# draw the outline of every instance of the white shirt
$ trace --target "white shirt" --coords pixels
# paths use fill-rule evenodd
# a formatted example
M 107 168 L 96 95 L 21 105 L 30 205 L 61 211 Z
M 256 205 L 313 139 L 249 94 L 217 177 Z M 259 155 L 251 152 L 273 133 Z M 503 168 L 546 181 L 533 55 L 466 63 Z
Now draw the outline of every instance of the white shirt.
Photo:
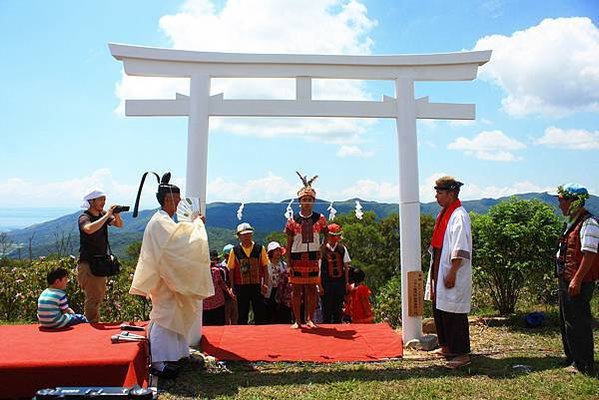
M 452 213 L 444 236 L 439 265 L 438 277 L 435 290 L 436 296 L 436 305 L 437 309 L 448 312 L 457 313 L 469 313 L 471 308 L 472 286 L 472 244 L 471 227 L 469 215 L 463 207 L 459 207 Z M 452 288 L 446 288 L 444 282 L 444 278 L 448 273 L 451 267 L 451 259 L 461 259 L 462 263 L 457 272 L 455 286 Z M 432 267 L 430 268 L 427 280 L 425 299 L 430 300 L 430 290 Z M 431 267 L 433 260 L 431 255 Z
M 279 283 L 281 273 L 285 271 L 288 265 L 281 259 L 278 264 L 274 264 L 270 262 L 268 264 L 268 273 L 267 286 L 267 290 L 264 296 L 266 298 L 270 298 L 272 289 L 277 287 Z
M 599 223 L 592 217 L 585 219 L 582 226 L 580 231 L 581 245 L 581 250 L 592 253 L 598 253 L 599 243 Z

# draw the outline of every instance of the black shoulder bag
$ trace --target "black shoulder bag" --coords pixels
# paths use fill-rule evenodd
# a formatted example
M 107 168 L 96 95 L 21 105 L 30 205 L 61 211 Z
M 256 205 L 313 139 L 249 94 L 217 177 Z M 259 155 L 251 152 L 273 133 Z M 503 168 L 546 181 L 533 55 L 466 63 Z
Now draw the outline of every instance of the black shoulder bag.
M 108 253 L 100 255 L 93 255 L 90 262 L 90 267 L 91 273 L 95 276 L 101 277 L 105 277 L 117 275 L 120 271 L 121 266 L 116 256 L 112 253 L 108 239 L 108 227 L 106 227 L 106 233 L 105 238 L 107 246 Z

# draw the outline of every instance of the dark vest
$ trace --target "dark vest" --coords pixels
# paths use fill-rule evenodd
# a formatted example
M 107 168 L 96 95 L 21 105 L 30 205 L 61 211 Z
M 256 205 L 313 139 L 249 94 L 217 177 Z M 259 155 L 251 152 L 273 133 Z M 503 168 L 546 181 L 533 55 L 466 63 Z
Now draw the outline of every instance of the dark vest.
M 335 248 L 332 252 L 326 245 L 324 248 L 324 253 L 321 262 L 321 280 L 328 282 L 345 281 L 345 276 L 344 263 L 343 261 L 346 251 L 345 247 L 339 244 Z
M 585 212 L 569 229 L 560 236 L 559 243 L 559 253 L 557 263 L 557 275 L 562 276 L 565 281 L 571 281 L 581 264 L 583 256 L 580 240 L 580 233 L 583 223 L 589 218 L 594 218 L 590 213 Z M 583 282 L 599 281 L 599 257 L 596 257 L 590 269 L 583 278 Z
M 255 243 L 249 256 L 246 255 L 241 245 L 239 244 L 232 248 L 237 261 L 237 267 L 233 271 L 233 277 L 235 285 L 257 284 L 261 284 L 261 276 L 260 272 L 262 267 L 260 258 L 262 253 L 262 246 Z

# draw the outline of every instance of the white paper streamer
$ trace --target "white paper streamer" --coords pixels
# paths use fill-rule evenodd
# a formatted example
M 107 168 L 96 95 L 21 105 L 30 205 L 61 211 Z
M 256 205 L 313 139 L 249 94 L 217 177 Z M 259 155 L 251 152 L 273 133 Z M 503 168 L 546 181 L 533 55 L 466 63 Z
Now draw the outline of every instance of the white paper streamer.
M 357 219 L 362 220 L 363 218 L 362 206 L 358 200 L 356 200 L 355 203 L 355 215 Z
M 241 221 L 243 216 L 244 203 L 242 202 L 240 205 L 239 209 L 237 211 L 237 217 L 239 221 Z
M 292 202 L 293 204 L 293 199 L 291 199 L 286 209 L 286 211 L 284 215 L 287 220 L 289 220 L 293 218 L 293 210 L 291 206 Z
M 328 212 L 329 210 L 329 218 L 327 218 L 331 221 L 333 221 L 335 218 L 337 211 L 334 207 L 333 209 L 333 203 L 332 201 L 327 209 Z

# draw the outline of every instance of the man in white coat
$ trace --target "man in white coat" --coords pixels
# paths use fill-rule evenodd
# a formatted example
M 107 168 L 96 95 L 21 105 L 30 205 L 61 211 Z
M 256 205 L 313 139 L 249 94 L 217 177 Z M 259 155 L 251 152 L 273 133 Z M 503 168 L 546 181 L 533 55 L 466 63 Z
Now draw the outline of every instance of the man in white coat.
M 178 373 L 178 361 L 189 356 L 188 337 L 194 334 L 191 330 L 198 317 L 200 300 L 212 296 L 214 291 L 210 269 L 209 251 L 206 231 L 201 218 L 196 218 L 191 222 L 175 222 L 172 218 L 176 212 L 180 197 L 179 187 L 168 183 L 171 174 L 165 174 L 159 186 L 157 197 L 161 207 L 150 220 L 145 230 L 140 255 L 130 290 L 131 294 L 150 297 L 152 304 L 148 329 L 152 365 L 150 373 L 165 378 L 175 378 Z M 138 203 L 133 215 L 137 215 Z
M 462 183 L 457 181 L 452 177 L 446 176 L 437 180 L 435 187 L 437 201 L 442 208 L 437 218 L 429 251 L 431 255 L 431 265 L 427 285 L 427 300 L 431 300 L 433 304 L 433 312 L 440 348 L 437 353 L 448 359 L 447 367 L 454 369 L 461 367 L 470 363 L 470 345 L 468 315 L 471 307 L 472 285 L 472 242 L 470 218 L 466 210 L 462 207 L 458 196 Z

